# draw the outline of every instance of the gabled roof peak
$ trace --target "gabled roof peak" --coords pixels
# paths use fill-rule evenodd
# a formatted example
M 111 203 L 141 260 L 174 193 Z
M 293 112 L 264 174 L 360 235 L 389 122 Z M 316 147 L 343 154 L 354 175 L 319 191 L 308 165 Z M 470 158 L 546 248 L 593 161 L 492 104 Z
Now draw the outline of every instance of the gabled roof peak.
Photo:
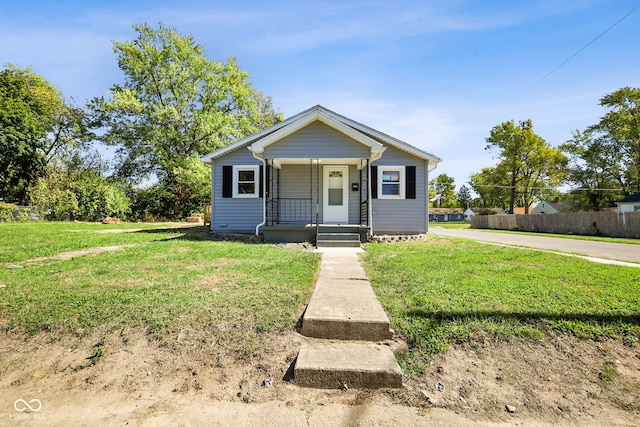
M 290 117 L 271 127 L 230 144 L 202 157 L 201 161 L 207 163 L 228 153 L 246 146 L 252 145 L 257 148 L 261 145 L 260 143 L 264 138 L 267 144 L 272 142 L 289 133 L 286 127 L 295 130 L 307 125 L 314 121 L 319 120 L 335 128 L 369 146 L 376 151 L 380 149 L 380 145 L 385 146 L 391 146 L 421 159 L 426 160 L 429 164 L 434 166 L 442 160 L 438 157 L 415 147 L 405 142 L 358 122 L 341 115 L 317 103 L 310 108 Z

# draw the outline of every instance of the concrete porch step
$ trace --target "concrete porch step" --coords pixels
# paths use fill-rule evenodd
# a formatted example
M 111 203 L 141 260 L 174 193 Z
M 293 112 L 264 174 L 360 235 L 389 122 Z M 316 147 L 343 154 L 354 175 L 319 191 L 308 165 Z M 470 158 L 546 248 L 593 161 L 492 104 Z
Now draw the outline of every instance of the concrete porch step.
M 337 240 L 319 240 L 315 243 L 317 247 L 360 247 L 360 241 Z
M 317 338 L 345 340 L 382 341 L 392 337 L 389 319 L 377 299 L 368 281 L 356 278 L 335 280 L 320 278 L 317 283 L 311 299 L 303 317 L 300 333 L 305 336 Z
M 304 387 L 337 389 L 346 386 L 352 388 L 402 388 L 402 372 L 391 350 L 387 346 L 368 343 L 340 342 L 315 342 L 303 344 L 297 358 L 294 370 L 295 383 Z
M 360 247 L 361 240 L 359 239 L 361 238 L 359 233 L 343 232 L 320 232 L 317 236 L 316 247 Z
M 360 242 L 360 233 L 340 232 L 319 232 L 318 237 L 319 240 L 339 240 L 356 241 Z

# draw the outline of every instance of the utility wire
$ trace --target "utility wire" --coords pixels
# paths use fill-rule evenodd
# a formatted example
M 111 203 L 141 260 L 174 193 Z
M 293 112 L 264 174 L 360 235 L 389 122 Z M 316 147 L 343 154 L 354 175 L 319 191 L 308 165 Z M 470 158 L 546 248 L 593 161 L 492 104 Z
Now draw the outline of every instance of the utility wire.
M 620 192 L 624 189 L 596 188 L 576 188 L 569 191 L 616 191 Z M 519 189 L 519 187 L 516 187 L 504 185 L 496 185 L 485 184 L 481 185 L 475 185 L 475 187 L 488 187 L 495 188 L 510 189 L 514 188 Z M 528 187 L 528 190 L 546 190 L 551 189 L 548 187 Z M 521 190 L 525 190 L 522 187 Z
M 634 12 L 640 7 L 636 7 L 630 11 L 625 15 L 589 42 L 578 50 L 548 73 L 541 78 L 530 86 L 526 91 L 530 90 L 545 80 L 555 72 L 566 64 L 583 51 L 595 42 L 602 37 Z

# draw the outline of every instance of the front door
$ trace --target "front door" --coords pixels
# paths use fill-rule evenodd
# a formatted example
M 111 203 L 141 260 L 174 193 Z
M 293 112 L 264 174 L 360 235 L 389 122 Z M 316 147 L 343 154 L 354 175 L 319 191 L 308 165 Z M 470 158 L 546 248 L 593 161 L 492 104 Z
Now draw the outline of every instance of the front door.
M 324 166 L 323 187 L 323 223 L 348 223 L 348 166 Z

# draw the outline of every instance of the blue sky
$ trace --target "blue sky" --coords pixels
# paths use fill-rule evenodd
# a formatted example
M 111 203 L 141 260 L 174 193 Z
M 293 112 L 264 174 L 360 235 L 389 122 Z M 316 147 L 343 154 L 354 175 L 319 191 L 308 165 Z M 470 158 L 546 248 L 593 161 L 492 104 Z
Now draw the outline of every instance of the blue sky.
M 61 0 L 49 1 L 1 2 L 0 7 L 0 65 L 9 62 L 21 67 L 30 66 L 78 103 L 107 94 L 110 86 L 123 80 L 111 43 L 135 38 L 132 24 L 146 22 L 155 27 L 160 21 L 184 34 L 192 34 L 211 60 L 235 56 L 240 66 L 249 72 L 255 88 L 272 97 L 275 105 L 287 118 L 317 103 L 439 156 L 444 160 L 432 174 L 446 173 L 454 177 L 458 187 L 466 182 L 470 174 L 497 163 L 483 147 L 492 127 L 508 120 L 532 119 L 535 132 L 555 146 L 570 138 L 572 131 L 596 123 L 606 111 L 597 102 L 604 95 L 625 86 L 640 87 L 640 8 L 606 31 L 640 4 L 636 1 L 602 0 L 564 0 L 338 1 L 213 1 L 195 0 L 169 1 L 88 1 Z

